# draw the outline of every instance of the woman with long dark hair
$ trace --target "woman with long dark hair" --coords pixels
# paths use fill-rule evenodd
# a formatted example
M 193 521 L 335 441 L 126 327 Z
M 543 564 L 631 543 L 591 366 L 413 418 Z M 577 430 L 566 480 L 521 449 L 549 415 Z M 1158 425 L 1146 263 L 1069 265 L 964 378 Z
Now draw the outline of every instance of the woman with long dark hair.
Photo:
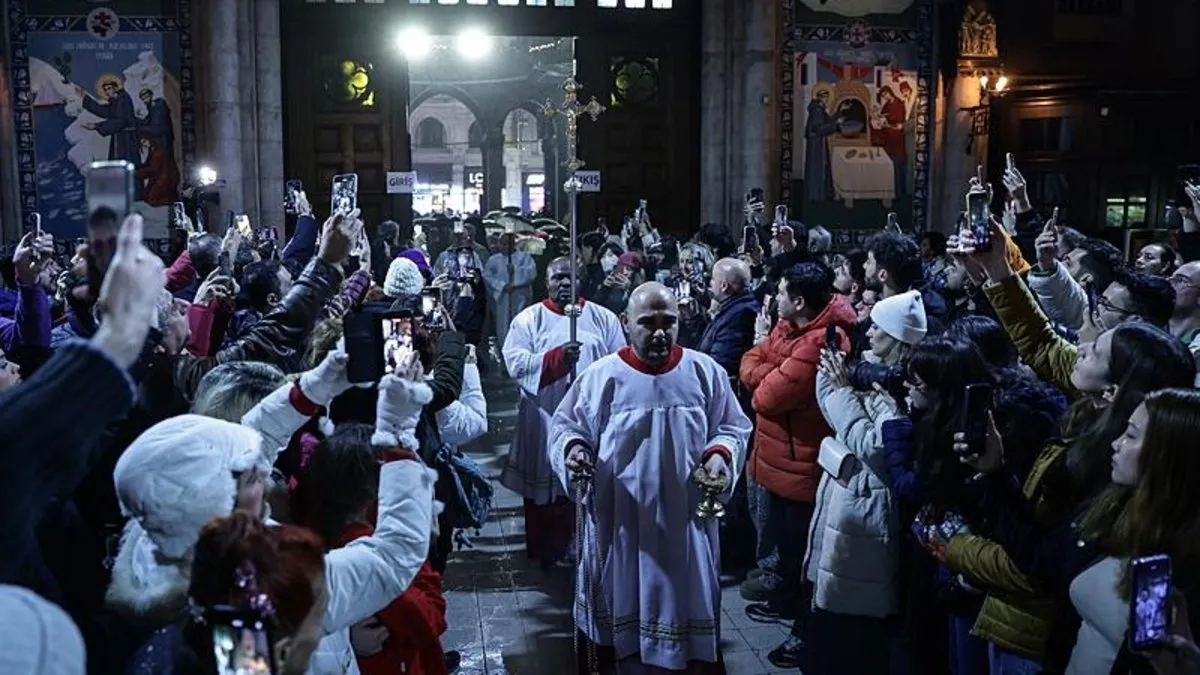
M 1021 277 L 1015 274 L 1003 251 L 973 252 L 969 248 L 958 258 L 989 281 L 982 288 L 1023 361 L 1040 377 L 1062 390 L 1073 401 L 1061 421 L 1056 437 L 1041 445 L 1022 483 L 1006 458 L 1003 473 L 1012 484 L 1023 484 L 1023 510 L 1039 528 L 1048 529 L 1070 523 L 1084 505 L 1108 485 L 1111 468 L 1111 445 L 1120 435 L 1134 410 L 1149 393 L 1162 388 L 1191 386 L 1196 366 L 1181 342 L 1161 330 L 1140 322 L 1125 322 L 1078 347 L 1058 335 Z M 1070 621 L 1063 622 L 1064 599 L 1040 587 L 1037 578 L 1017 560 L 1024 552 L 995 537 L 980 536 L 997 515 L 996 507 L 966 502 L 963 509 L 974 512 L 969 520 L 975 532 L 946 533 L 943 551 L 947 565 L 975 584 L 990 591 L 973 633 L 991 642 L 992 672 L 1055 672 L 1069 660 L 1060 633 L 1072 634 Z M 1005 452 L 1015 457 L 1029 453 L 1033 447 L 1020 448 L 1004 439 Z M 964 493 L 977 499 L 988 494 L 977 487 Z M 975 469 L 1000 469 L 975 462 Z

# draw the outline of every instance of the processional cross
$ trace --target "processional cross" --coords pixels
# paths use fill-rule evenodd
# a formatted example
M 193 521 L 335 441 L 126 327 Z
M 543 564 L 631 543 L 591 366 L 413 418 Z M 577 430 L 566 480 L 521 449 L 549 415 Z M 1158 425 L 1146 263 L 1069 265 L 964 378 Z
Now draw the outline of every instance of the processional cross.
M 578 269 L 577 247 L 578 194 L 583 186 L 575 174 L 587 164 L 577 156 L 578 132 L 578 118 L 585 115 L 594 122 L 606 109 L 593 95 L 587 104 L 579 104 L 579 93 L 584 87 L 572 76 L 565 81 L 563 85 L 565 96 L 562 104 L 557 106 L 549 99 L 540 107 L 544 116 L 548 117 L 563 116 L 566 122 L 567 158 L 564 164 L 570 173 L 563 189 L 568 196 L 569 216 L 569 237 L 572 305 L 566 312 L 570 320 L 570 341 L 576 342 L 576 326 L 578 314 L 578 288 L 577 277 Z

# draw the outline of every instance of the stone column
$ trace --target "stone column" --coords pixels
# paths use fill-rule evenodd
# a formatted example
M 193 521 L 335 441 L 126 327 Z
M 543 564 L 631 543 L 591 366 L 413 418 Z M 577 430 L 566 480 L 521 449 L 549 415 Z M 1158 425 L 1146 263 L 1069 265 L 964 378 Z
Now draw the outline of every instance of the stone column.
M 239 0 L 208 0 L 204 3 L 206 11 L 196 11 L 196 17 L 205 16 L 205 31 L 197 42 L 204 55 L 196 70 L 206 99 L 202 109 L 205 120 L 206 141 L 198 154 L 199 163 L 206 163 L 216 169 L 220 178 L 227 182 L 221 193 L 221 213 L 212 213 L 210 226 L 223 222 L 223 211 L 227 209 L 240 210 L 244 202 L 241 105 L 239 45 Z M 216 225 L 214 229 L 220 231 L 224 225 Z
M 742 195 L 749 187 L 762 187 L 770 194 L 776 192 L 778 153 L 778 103 L 777 88 L 780 36 L 778 0 L 746 0 L 735 2 L 704 0 L 702 24 L 701 136 L 704 140 L 701 153 L 701 220 L 723 223 L 736 228 L 742 220 Z
M 971 153 L 966 152 L 973 132 L 972 108 L 980 105 L 981 97 L 978 76 L 960 71 L 953 80 L 945 83 L 943 89 L 942 115 L 936 122 L 936 131 L 941 143 L 935 143 L 936 153 L 934 207 L 929 225 L 930 229 L 947 233 L 953 229 L 958 215 L 964 208 L 964 197 L 969 179 L 975 175 L 977 166 L 987 164 L 987 135 L 974 137 Z M 998 177 L 990 177 L 991 182 L 998 183 Z M 1003 189 L 998 185 L 993 185 L 998 192 Z
M 257 100 L 258 210 L 256 222 L 263 226 L 275 227 L 282 237 L 284 227 L 283 193 L 284 189 L 284 142 L 281 83 L 282 78 L 281 55 L 280 0 L 256 0 L 254 4 L 256 9 L 255 68 Z
M 501 126 L 497 125 L 486 133 L 481 151 L 484 168 L 484 193 L 481 202 L 481 215 L 493 210 L 498 210 L 503 206 L 502 198 L 505 179 L 504 150 L 504 135 Z

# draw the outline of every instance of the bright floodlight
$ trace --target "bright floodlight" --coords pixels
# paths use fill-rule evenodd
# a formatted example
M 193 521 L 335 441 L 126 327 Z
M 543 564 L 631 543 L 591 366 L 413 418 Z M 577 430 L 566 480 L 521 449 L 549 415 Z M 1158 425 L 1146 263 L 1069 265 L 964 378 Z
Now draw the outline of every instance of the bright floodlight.
M 474 60 L 482 58 L 490 52 L 492 45 L 492 38 L 484 31 L 480 29 L 466 29 L 457 36 L 457 49 L 464 58 Z
M 431 51 L 433 44 L 433 39 L 431 35 L 421 28 L 415 27 L 406 28 L 400 35 L 398 44 L 408 60 L 418 60 L 423 58 Z
M 212 186 L 217 180 L 217 171 L 209 166 L 201 166 L 197 172 L 198 183 L 202 186 Z

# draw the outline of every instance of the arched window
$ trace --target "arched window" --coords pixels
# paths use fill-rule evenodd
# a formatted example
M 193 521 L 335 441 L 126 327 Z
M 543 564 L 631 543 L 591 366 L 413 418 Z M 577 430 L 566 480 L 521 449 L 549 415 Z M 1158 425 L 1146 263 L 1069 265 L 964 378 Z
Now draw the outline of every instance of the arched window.
M 446 133 L 444 125 L 438 120 L 432 117 L 427 117 L 418 124 L 415 142 L 415 146 L 419 148 L 442 148 L 446 147 Z

